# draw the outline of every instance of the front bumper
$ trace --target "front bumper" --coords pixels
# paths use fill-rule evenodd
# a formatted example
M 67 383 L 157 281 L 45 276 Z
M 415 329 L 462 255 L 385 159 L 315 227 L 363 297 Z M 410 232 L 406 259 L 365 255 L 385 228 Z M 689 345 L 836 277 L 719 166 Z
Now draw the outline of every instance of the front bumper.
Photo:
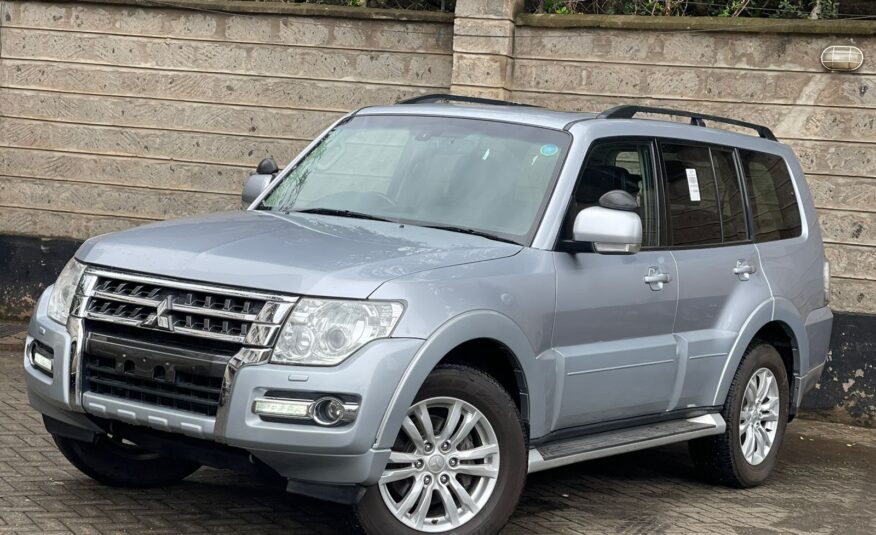
M 63 326 L 48 318 L 46 311 L 51 287 L 40 298 L 30 323 L 26 345 L 24 365 L 30 405 L 48 417 L 93 432 L 103 432 L 89 416 L 117 421 L 219 443 L 246 450 L 287 479 L 335 485 L 369 485 L 376 482 L 389 456 L 389 450 L 374 448 L 377 432 L 403 374 L 424 341 L 416 339 L 385 339 L 371 342 L 342 364 L 334 367 L 303 367 L 266 364 L 245 366 L 237 370 L 227 399 L 215 418 L 90 392 L 81 393 L 72 378 L 76 338 Z M 355 422 L 335 427 L 322 427 L 306 423 L 266 421 L 252 412 L 253 401 L 268 392 L 278 390 L 315 394 L 341 394 L 360 398 L 360 407 Z M 54 369 L 52 377 L 33 366 L 27 352 L 35 340 L 54 351 Z

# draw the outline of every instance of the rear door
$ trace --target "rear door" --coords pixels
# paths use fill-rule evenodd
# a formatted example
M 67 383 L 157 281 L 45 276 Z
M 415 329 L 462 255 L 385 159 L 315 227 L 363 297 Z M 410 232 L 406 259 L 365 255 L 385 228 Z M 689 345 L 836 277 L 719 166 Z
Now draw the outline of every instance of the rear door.
M 656 170 L 655 145 L 651 140 L 615 140 L 595 141 L 579 178 L 560 238 L 569 239 L 575 216 L 584 208 L 597 205 L 601 194 L 614 189 L 624 189 L 636 197 L 643 226 L 643 250 L 632 255 L 607 255 L 590 252 L 554 252 L 557 275 L 557 305 L 553 344 L 559 356 L 562 372 L 555 429 L 663 412 L 672 395 L 677 371 L 675 339 L 672 334 L 677 299 L 676 268 L 670 252 L 665 249 L 664 229 Z M 663 278 L 666 282 L 646 282 L 648 275 Z
M 760 264 L 758 253 L 750 237 L 751 222 L 747 215 L 745 190 L 739 175 L 736 151 L 727 147 L 703 145 L 685 141 L 666 140 L 659 143 L 666 194 L 670 247 L 678 268 L 679 301 L 674 330 L 679 341 L 680 382 L 668 406 L 668 410 L 712 405 L 716 388 L 729 353 L 744 323 L 757 306 L 770 298 L 770 292 Z

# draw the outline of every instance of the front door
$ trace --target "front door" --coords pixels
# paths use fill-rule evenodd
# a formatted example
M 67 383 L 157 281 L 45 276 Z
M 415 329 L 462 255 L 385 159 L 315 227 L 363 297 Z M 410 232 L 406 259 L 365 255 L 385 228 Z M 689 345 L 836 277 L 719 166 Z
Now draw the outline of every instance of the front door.
M 594 143 L 580 176 L 566 219 L 561 238 L 570 239 L 573 219 L 584 208 L 597 205 L 600 195 L 614 189 L 623 189 L 636 196 L 643 225 L 643 251 L 629 255 L 606 255 L 594 253 L 554 252 L 557 275 L 557 306 L 553 345 L 559 356 L 561 372 L 554 429 L 559 429 L 662 412 L 672 397 L 677 372 L 676 341 L 672 333 L 676 310 L 678 288 L 676 267 L 671 252 L 662 248 L 665 238 L 655 168 L 654 144 L 649 141 L 609 141 Z
M 679 281 L 679 303 L 675 329 L 679 342 L 679 361 L 683 382 L 671 401 L 669 409 L 682 409 L 720 404 L 714 397 L 730 351 L 750 313 L 770 298 L 769 288 L 761 268 L 758 253 L 750 237 L 750 224 L 746 215 L 744 190 L 739 179 L 734 152 L 731 148 L 673 141 L 660 144 L 669 217 L 670 243 L 678 269 Z

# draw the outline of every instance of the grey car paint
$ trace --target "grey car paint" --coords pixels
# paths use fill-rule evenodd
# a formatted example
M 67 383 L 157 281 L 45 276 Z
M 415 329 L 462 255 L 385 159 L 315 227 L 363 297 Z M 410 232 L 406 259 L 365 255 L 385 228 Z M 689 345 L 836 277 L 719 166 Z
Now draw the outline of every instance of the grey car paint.
M 561 358 L 560 402 L 555 429 L 664 411 L 673 392 L 679 365 L 673 331 L 679 287 L 677 269 L 669 251 L 643 251 L 632 255 L 603 255 L 554 253 L 557 287 L 565 289 L 558 295 L 553 344 Z M 657 291 L 642 281 L 652 267 L 673 279 Z M 648 388 L 624 388 L 631 384 L 648 385 Z
M 364 298 L 386 280 L 437 267 L 502 258 L 517 253 L 522 247 L 466 235 L 414 226 L 341 217 L 245 211 L 214 214 L 147 225 L 128 231 L 90 240 L 77 252 L 77 258 L 83 262 L 126 270 L 227 285 L 314 296 Z
M 748 315 L 737 312 L 756 310 L 759 305 L 770 300 L 771 296 L 754 244 L 743 244 L 733 246 L 672 251 L 679 268 L 679 299 L 674 333 L 679 339 L 680 361 L 685 368 L 682 374 L 683 382 L 675 408 L 715 405 L 713 398 L 726 361 Z M 745 277 L 735 274 L 734 269 L 739 264 L 751 266 L 755 271 Z
M 157 224 L 89 240 L 76 255 L 85 263 L 170 277 L 304 295 L 403 300 L 408 306 L 391 339 L 371 342 L 341 366 L 317 369 L 266 365 L 243 368 L 235 380 L 229 419 L 220 427 L 200 429 L 203 437 L 247 448 L 291 480 L 365 484 L 375 483 L 404 415 L 429 372 L 453 347 L 470 340 L 489 337 L 508 347 L 522 371 L 527 393 L 524 410 L 532 440 L 566 427 L 691 406 L 709 407 L 722 404 L 743 352 L 763 324 L 778 320 L 795 336 L 796 402 L 813 383 L 825 358 L 831 319 L 822 290 L 823 247 L 812 202 L 796 157 L 785 145 L 725 131 L 650 120 L 595 120 L 593 115 L 493 106 L 416 105 L 367 108 L 356 113 L 436 115 L 521 123 L 570 131 L 574 141 L 532 242 L 525 247 L 438 230 L 329 216 L 266 214 L 254 210 L 198 217 Z M 586 151 L 595 140 L 629 135 L 699 141 L 777 154 L 788 160 L 803 210 L 804 232 L 800 238 L 765 244 L 691 251 L 646 251 L 627 256 L 564 253 L 553 250 Z M 343 431 L 308 428 L 286 424 L 261 425 L 248 410 L 253 397 L 269 387 L 292 384 L 303 389 L 331 388 L 363 396 L 363 421 Z M 83 428 L 90 425 L 74 401 L 69 381 L 46 380 L 24 358 L 30 401 L 39 411 Z M 156 407 L 126 406 L 111 398 L 93 399 L 107 414 L 149 426 L 161 420 L 170 432 L 187 430 L 180 413 Z M 69 359 L 71 336 L 45 315 L 47 293 L 38 304 L 29 331 L 29 340 L 38 339 Z M 673 277 L 662 290 L 654 291 L 641 280 L 653 266 Z M 752 280 L 741 282 L 731 271 L 739 259 L 758 265 Z M 66 364 L 57 369 L 61 378 L 71 373 Z M 296 164 L 297 158 L 279 175 L 277 181 Z

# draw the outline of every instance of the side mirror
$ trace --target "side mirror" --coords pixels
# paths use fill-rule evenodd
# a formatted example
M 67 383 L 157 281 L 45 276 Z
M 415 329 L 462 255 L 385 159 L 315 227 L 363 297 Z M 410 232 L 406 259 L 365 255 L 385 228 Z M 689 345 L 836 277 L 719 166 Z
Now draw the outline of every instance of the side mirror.
M 279 169 L 275 161 L 270 157 L 269 157 L 262 160 L 259 164 L 257 168 L 257 174 L 263 174 L 272 175 L 277 173 Z
M 592 244 L 594 251 L 605 254 L 631 254 L 640 251 L 642 240 L 642 225 L 640 217 L 635 211 L 637 207 L 635 199 L 628 192 L 621 190 L 613 190 L 603 195 L 599 201 L 600 206 L 591 207 L 583 209 L 576 217 L 573 228 L 574 242 L 588 242 Z
M 257 168 L 256 173 L 249 176 L 245 184 L 242 194 L 242 202 L 245 206 L 251 204 L 268 186 L 278 171 L 277 163 L 271 158 L 265 158 L 259 164 Z
M 255 201 L 255 200 L 268 186 L 275 176 L 271 174 L 254 174 L 249 176 L 245 184 L 242 195 L 242 200 L 243 204 L 248 205 Z

